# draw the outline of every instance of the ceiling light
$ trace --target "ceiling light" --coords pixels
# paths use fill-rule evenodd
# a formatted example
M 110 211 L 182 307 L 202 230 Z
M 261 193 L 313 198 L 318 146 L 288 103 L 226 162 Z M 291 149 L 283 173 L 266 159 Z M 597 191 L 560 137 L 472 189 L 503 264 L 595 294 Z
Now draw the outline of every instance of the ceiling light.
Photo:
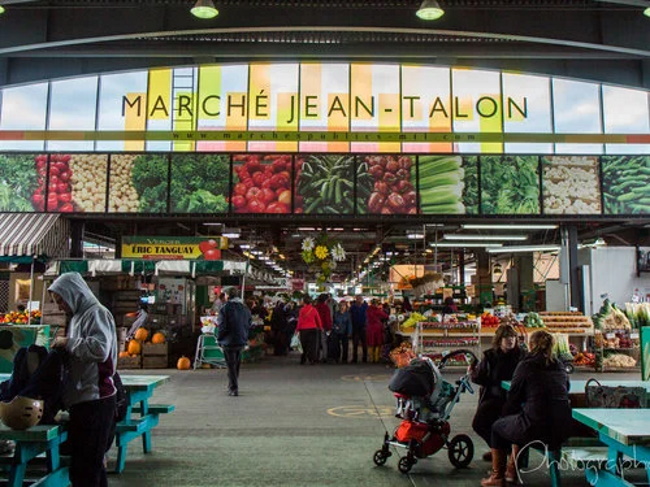
M 418 233 L 414 232 L 412 233 L 408 233 L 407 236 L 408 239 L 424 239 L 425 237 L 426 236 L 422 233 Z
M 645 12 L 643 12 L 645 16 L 650 17 L 650 7 L 648 7 L 643 11 Z
M 242 249 L 250 249 L 251 247 L 251 245 L 249 244 L 241 244 L 238 246 Z
M 488 253 L 503 253 L 536 252 L 551 252 L 560 250 L 560 247 L 556 245 L 539 245 L 535 246 L 510 246 L 504 247 L 497 249 L 488 249 Z
M 444 243 L 430 244 L 431 247 L 438 248 L 494 248 L 503 247 L 503 244 L 499 243 L 494 243 L 462 242 L 451 242 L 449 243 Z
M 518 225 L 516 224 L 512 225 L 506 224 L 464 224 L 460 226 L 462 229 L 481 230 L 488 230 L 492 229 L 501 230 L 546 230 L 555 229 L 559 226 L 556 224 L 522 224 Z
M 208 223 L 203 223 L 204 226 L 223 226 L 223 223 L 219 223 L 207 222 Z
M 436 20 L 444 15 L 444 10 L 440 6 L 436 0 L 424 0 L 419 8 L 416 13 L 417 17 L 423 20 Z
M 219 13 L 214 4 L 212 0 L 198 0 L 190 11 L 195 17 L 203 19 L 210 19 L 216 17 Z
M 4 6 L 0 5 L 0 14 L 3 14 L 6 10 Z
M 522 241 L 527 240 L 528 237 L 525 235 L 474 235 L 452 234 L 442 236 L 444 240 L 456 240 L 479 241 Z

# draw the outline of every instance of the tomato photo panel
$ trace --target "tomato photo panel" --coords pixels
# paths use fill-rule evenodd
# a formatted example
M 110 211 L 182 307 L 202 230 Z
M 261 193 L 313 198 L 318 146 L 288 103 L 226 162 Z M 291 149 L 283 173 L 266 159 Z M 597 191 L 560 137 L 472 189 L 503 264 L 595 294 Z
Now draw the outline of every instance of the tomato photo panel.
M 270 155 L 256 154 L 242 154 L 233 156 L 233 184 L 231 196 L 232 209 L 233 213 L 256 213 L 287 214 L 291 213 L 292 199 L 291 187 L 292 173 L 292 156 L 285 154 L 274 154 Z

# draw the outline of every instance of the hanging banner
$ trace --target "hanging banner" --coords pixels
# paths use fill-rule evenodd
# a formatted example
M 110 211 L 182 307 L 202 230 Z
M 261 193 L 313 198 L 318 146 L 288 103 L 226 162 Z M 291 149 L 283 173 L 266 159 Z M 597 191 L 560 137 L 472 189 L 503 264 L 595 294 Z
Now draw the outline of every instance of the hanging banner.
M 226 237 L 218 236 L 214 237 L 122 237 L 122 258 L 127 259 L 163 260 L 221 260 L 221 249 L 228 249 L 228 241 Z

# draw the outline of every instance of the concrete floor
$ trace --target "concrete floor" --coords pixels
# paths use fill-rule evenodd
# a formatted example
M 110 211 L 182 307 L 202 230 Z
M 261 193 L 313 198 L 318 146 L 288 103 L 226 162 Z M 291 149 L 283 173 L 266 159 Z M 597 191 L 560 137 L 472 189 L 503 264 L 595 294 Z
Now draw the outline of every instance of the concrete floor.
M 467 433 L 474 439 L 476 452 L 469 469 L 457 470 L 450 465 L 446 449 L 418 462 L 407 476 L 397 471 L 397 462 L 404 450 L 396 451 L 384 467 L 376 467 L 372 460 L 373 453 L 381 446 L 385 429 L 392 432 L 399 421 L 394 416 L 394 401 L 387 384 L 393 369 L 377 364 L 299 366 L 297 356 L 282 358 L 267 356 L 259 363 L 243 365 L 241 374 L 239 397 L 229 397 L 225 392 L 226 372 L 218 369 L 190 371 L 164 370 L 127 370 L 121 372 L 171 375 L 171 381 L 155 391 L 153 402 L 176 404 L 176 412 L 163 416 L 153 435 L 153 453 L 143 455 L 140 442 L 131 442 L 124 473 L 109 475 L 109 486 L 175 487 L 230 486 L 347 486 L 351 487 L 448 486 L 477 486 L 490 465 L 480 459 L 487 446 L 471 432 L 471 422 L 478 395 L 464 395 L 452 414 L 452 434 Z M 523 476 L 526 485 L 538 486 L 549 485 L 547 470 L 544 466 Z M 564 487 L 588 486 L 581 471 L 562 472 Z M 448 381 L 456 380 L 463 371 L 456 369 L 446 374 Z M 532 456 L 531 469 L 540 463 L 541 457 Z M 588 378 L 592 373 L 575 374 L 574 378 Z M 632 374 L 615 374 L 620 378 L 634 379 Z M 115 452 L 112 448 L 110 466 L 114 466 Z

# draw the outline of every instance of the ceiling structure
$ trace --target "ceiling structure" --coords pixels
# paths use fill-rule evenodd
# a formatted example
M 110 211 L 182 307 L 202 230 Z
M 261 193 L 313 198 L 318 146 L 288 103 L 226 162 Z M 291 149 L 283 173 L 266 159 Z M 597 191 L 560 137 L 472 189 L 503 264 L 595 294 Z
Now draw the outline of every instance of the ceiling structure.
M 642 14 L 646 0 L 605 1 L 589 0 L 439 0 L 446 13 L 437 21 L 427 22 L 415 17 L 421 0 L 214 0 L 221 14 L 212 20 L 196 19 L 189 12 L 194 0 L 0 0 L 7 10 L 0 18 L 0 87 L 52 79 L 163 66 L 179 66 L 218 62 L 259 61 L 343 60 L 348 61 L 379 60 L 511 70 L 580 79 L 650 89 L 650 19 Z M 237 215 L 212 221 L 240 230 L 242 236 L 234 241 L 236 255 L 241 255 L 241 245 L 254 244 L 268 253 L 275 249 L 287 258 L 285 266 L 299 273 L 308 269 L 299 257 L 302 238 L 326 230 L 343 242 L 349 257 L 337 271 L 341 275 L 354 273 L 379 244 L 384 252 L 400 251 L 390 261 L 418 263 L 437 234 L 458 233 L 464 217 L 435 219 L 419 216 L 394 219 L 377 216 L 363 219 L 345 218 L 252 216 Z M 84 221 L 87 234 L 105 242 L 125 235 L 211 235 L 224 229 L 204 225 L 205 219 L 182 217 L 157 218 L 143 215 L 127 219 L 104 217 Z M 611 244 L 648 244 L 647 219 L 625 222 L 611 218 L 591 222 L 565 217 L 565 222 L 578 224 L 581 241 L 602 237 Z M 558 230 L 526 232 L 528 244 L 558 243 Z M 425 239 L 409 239 L 407 234 L 425 228 Z M 438 249 L 437 259 L 449 262 L 449 249 Z M 72 221 L 83 221 L 78 215 Z
M 505 69 L 598 81 L 650 89 L 650 19 L 642 14 L 646 0 L 618 0 L 614 2 L 591 0 L 440 0 L 446 15 L 434 22 L 423 21 L 415 16 L 421 0 L 216 0 L 220 15 L 210 20 L 195 18 L 189 13 L 193 0 L 0 0 L 7 10 L 0 18 L 0 86 L 103 72 L 240 60 L 373 59 L 426 62 L 433 64 Z

